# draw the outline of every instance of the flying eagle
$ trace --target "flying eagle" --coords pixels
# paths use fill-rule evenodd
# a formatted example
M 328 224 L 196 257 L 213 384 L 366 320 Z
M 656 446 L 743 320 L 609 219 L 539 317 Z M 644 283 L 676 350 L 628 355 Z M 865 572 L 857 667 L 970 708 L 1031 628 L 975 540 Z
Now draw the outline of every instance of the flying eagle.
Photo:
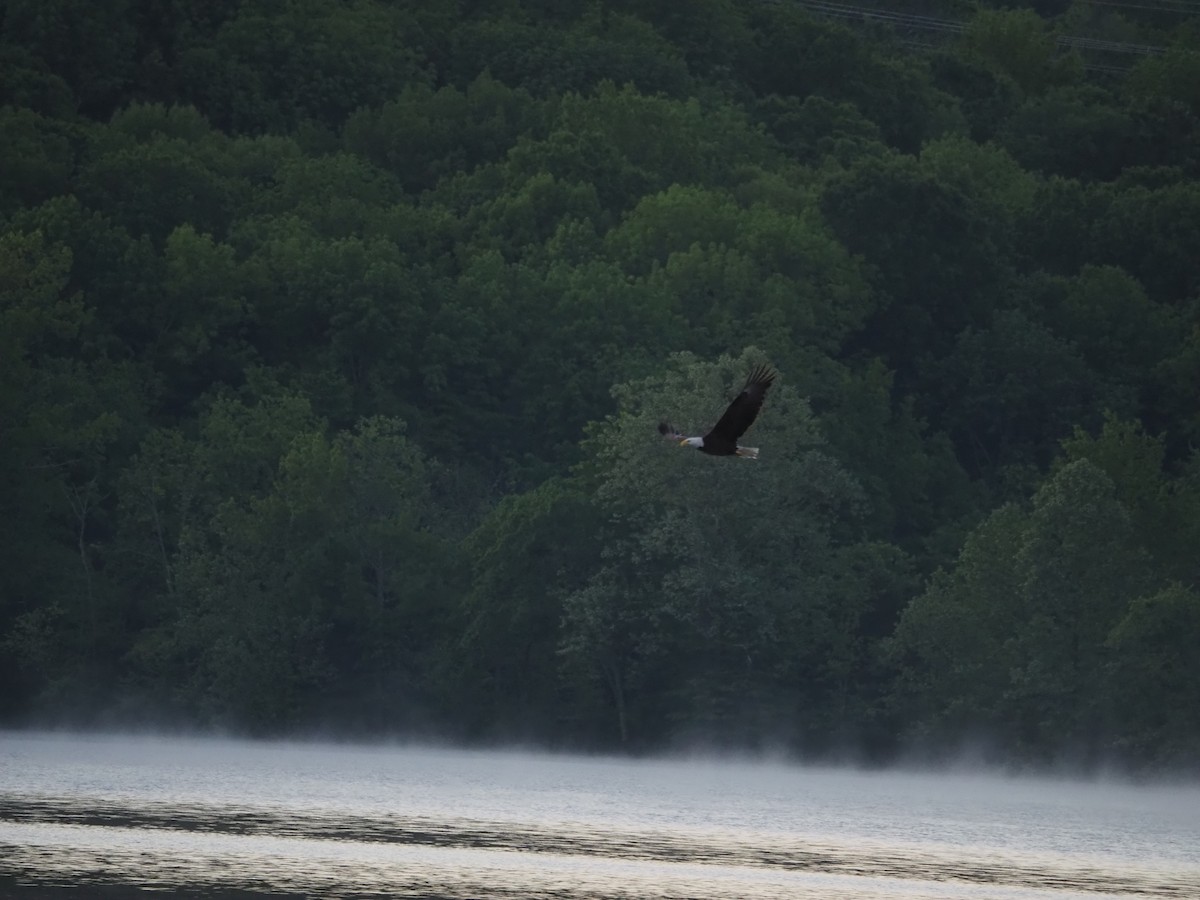
M 737 441 L 745 433 L 755 420 L 762 405 L 766 394 L 777 375 L 765 366 L 759 366 L 751 371 L 741 392 L 731 403 L 716 425 L 704 437 L 686 437 L 664 422 L 659 424 L 658 430 L 666 438 L 677 441 L 679 446 L 691 446 L 709 455 L 727 456 L 732 455 L 752 459 L 758 459 L 758 448 L 738 446 Z

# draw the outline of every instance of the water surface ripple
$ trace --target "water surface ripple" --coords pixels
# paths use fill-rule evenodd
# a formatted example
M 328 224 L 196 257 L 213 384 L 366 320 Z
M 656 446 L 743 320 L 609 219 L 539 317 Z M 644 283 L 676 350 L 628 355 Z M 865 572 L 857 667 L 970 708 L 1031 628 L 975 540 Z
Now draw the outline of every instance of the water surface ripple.
M 486 897 L 573 900 L 596 898 L 988 898 L 1149 897 L 1200 898 L 1200 791 L 1190 785 L 1167 789 L 961 776 L 872 773 L 725 762 L 631 761 L 420 749 L 85 739 L 0 734 L 0 895 L 40 899 L 132 887 L 188 897 L 290 896 L 452 898 Z

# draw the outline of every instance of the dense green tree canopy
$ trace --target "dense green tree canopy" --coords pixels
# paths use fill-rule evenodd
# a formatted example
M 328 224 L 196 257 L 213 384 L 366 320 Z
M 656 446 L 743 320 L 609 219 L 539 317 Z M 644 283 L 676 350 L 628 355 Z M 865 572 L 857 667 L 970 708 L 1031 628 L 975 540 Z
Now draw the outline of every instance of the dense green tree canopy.
M 1200 765 L 1200 679 L 1193 651 L 1200 627 L 1200 124 L 1200 31 L 1185 9 L 937 1 L 929 12 L 962 28 L 916 36 L 779 3 L 506 2 L 10 0 L 0 13 L 0 723 L 172 724 L 281 735 L 316 728 L 651 749 L 685 741 L 887 756 L 986 738 L 999 760 Z M 763 449 L 759 461 L 708 458 L 659 439 L 659 419 L 694 434 L 712 424 L 756 363 L 780 373 L 748 442 Z

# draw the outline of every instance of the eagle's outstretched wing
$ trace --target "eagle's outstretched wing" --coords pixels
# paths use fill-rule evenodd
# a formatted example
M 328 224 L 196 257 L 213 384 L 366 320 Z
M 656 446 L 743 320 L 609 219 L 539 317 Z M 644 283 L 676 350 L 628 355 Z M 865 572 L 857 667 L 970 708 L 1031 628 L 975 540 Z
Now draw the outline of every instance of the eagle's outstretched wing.
M 660 422 L 657 429 L 664 438 L 677 442 L 683 440 L 685 436 L 676 431 L 669 423 L 664 422 Z
M 759 366 L 752 370 L 742 391 L 732 402 L 709 434 L 724 443 L 734 444 L 754 422 L 762 406 L 766 393 L 776 377 L 775 373 L 765 366 Z

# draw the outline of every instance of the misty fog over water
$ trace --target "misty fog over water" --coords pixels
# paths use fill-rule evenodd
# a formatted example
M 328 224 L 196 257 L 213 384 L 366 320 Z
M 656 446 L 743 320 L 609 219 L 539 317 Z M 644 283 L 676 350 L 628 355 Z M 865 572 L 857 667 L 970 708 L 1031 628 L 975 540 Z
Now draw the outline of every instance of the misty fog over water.
M 354 746 L 8 733 L 0 734 L 0 896 L 70 896 L 77 887 L 154 889 L 181 896 L 500 897 L 555 898 L 643 897 L 1052 898 L 1095 896 L 1200 897 L 1200 787 L 1011 778 L 982 774 L 804 768 L 769 762 L 690 759 L 640 760 L 388 745 Z

